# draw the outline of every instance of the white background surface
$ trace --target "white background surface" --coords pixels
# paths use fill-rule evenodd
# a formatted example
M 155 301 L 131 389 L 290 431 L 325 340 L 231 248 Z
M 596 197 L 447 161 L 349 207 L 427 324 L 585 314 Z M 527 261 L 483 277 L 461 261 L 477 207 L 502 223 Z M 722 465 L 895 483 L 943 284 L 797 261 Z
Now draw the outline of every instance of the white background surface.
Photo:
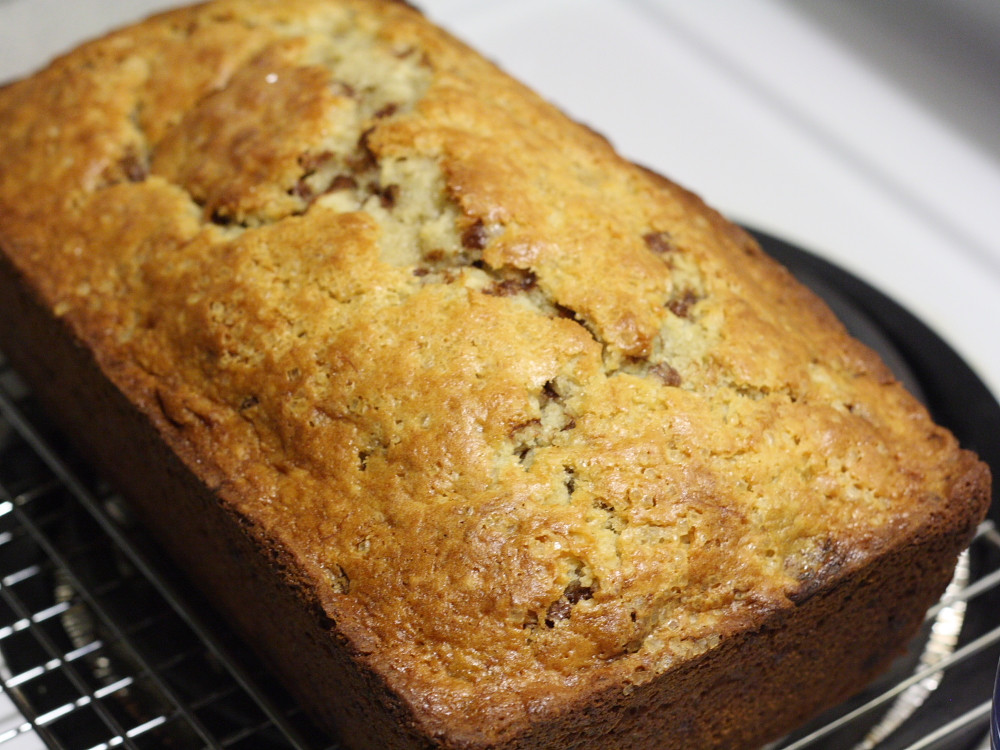
M 1000 394 L 1000 134 L 1000 5 L 992 0 L 943 1 L 810 0 L 416 0 L 429 15 L 614 142 L 623 153 L 693 189 L 732 218 L 792 241 L 849 269 L 908 307 L 954 346 L 996 393 Z M 32 71 L 56 53 L 117 24 L 175 3 L 153 0 L 0 0 L 0 82 Z M 38 744 L 24 737 L 2 746 L 19 750 Z M 12 715 L 0 733 L 21 723 Z

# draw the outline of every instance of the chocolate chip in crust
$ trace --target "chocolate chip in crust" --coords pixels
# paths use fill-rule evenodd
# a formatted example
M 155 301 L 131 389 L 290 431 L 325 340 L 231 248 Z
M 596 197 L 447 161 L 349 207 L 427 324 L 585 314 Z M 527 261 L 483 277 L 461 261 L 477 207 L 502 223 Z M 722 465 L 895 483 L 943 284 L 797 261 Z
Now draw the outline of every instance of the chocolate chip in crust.
M 475 250 L 481 250 L 485 248 L 488 238 L 483 222 L 479 219 L 471 225 L 462 233 L 461 240 L 463 246 L 468 249 Z
M 679 372 L 673 367 L 667 363 L 661 362 L 649 367 L 649 372 L 658 379 L 665 385 L 675 387 L 682 385 L 682 378 Z
M 643 239 L 650 250 L 659 255 L 665 255 L 677 251 L 676 245 L 674 245 L 672 236 L 669 232 L 663 231 L 650 232 L 643 235 Z

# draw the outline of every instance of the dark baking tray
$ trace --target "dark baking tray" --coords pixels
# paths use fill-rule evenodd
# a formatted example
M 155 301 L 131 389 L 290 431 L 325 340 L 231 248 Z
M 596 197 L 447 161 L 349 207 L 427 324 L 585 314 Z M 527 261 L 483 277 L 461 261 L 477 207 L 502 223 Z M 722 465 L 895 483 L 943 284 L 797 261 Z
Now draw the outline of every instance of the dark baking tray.
M 992 750 L 1000 750 L 1000 667 L 998 667 L 996 682 L 994 689 L 993 707 L 991 713 L 991 728 L 990 737 Z
M 17 409 L 59 462 L 86 486 L 84 501 L 67 485 L 46 489 L 60 483 L 30 440 L 5 447 L 0 428 L 0 489 L 36 483 L 40 497 L 17 511 L 44 533 L 53 550 L 40 550 L 24 532 L 17 538 L 25 544 L 0 546 L 0 575 L 36 568 L 40 573 L 18 584 L 19 603 L 39 611 L 52 606 L 55 589 L 65 585 L 64 564 L 70 568 L 78 599 L 103 609 L 110 617 L 55 618 L 25 630 L 25 638 L 0 640 L 0 648 L 14 674 L 28 672 L 49 657 L 44 647 L 66 650 L 93 628 L 110 644 L 99 652 L 102 659 L 83 658 L 6 690 L 31 717 L 62 701 L 74 701 L 83 690 L 88 704 L 111 706 L 98 720 L 75 711 L 40 732 L 53 747 L 82 748 L 99 744 L 102 732 L 133 726 L 161 714 L 168 719 L 149 732 L 121 741 L 124 747 L 176 747 L 319 748 L 327 745 L 250 655 L 237 646 L 226 628 L 155 550 L 141 530 L 129 526 L 113 496 L 47 425 L 26 394 L 17 398 Z M 993 467 L 1000 467 L 1000 406 L 989 390 L 953 350 L 925 324 L 870 285 L 834 265 L 777 238 L 754 231 L 764 248 L 825 299 L 853 333 L 880 353 L 893 370 L 945 425 Z M 981 703 L 991 692 L 998 654 L 995 647 L 950 670 L 943 683 L 914 718 L 878 748 L 888 750 L 906 747 L 961 711 Z M 963 643 L 999 625 L 1000 590 L 976 600 L 965 616 Z M 983 740 L 986 724 L 977 724 L 933 746 L 942 750 L 974 750 Z M 849 748 L 878 717 L 874 715 L 810 747 Z M 971 559 L 973 581 L 985 571 L 1000 569 L 1000 552 L 986 548 Z M 132 687 L 106 696 L 101 687 L 130 672 L 136 676 Z M 889 679 L 905 676 L 913 663 L 903 659 Z M 38 477 L 27 481 L 28 468 L 37 462 Z M 1000 523 L 996 501 L 990 517 Z

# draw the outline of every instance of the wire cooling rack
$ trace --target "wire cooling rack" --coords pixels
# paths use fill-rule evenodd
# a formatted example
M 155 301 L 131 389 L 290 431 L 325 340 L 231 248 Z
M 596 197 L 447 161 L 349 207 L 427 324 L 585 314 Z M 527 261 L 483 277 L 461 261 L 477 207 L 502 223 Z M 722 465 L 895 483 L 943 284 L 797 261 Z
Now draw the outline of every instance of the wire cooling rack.
M 30 395 L 0 356 L 0 644 L 2 688 L 23 715 L 23 721 L 0 735 L 0 746 L 34 731 L 51 748 L 94 750 L 106 748 L 261 748 L 335 749 L 271 680 L 261 665 L 246 652 L 133 524 L 119 498 L 84 466 L 38 414 Z M 981 526 L 949 597 L 929 614 L 924 637 L 879 686 L 775 747 L 785 750 L 864 748 L 923 750 L 979 750 L 987 731 L 990 687 L 1000 647 L 997 598 L 1000 593 L 1000 535 L 992 521 Z
M 334 747 L 308 720 L 195 593 L 185 586 L 144 533 L 131 522 L 122 501 L 84 466 L 38 414 L 32 398 L 0 355 L 0 645 L 2 689 L 23 715 L 23 722 L 0 734 L 0 746 L 33 731 L 50 747 L 77 750 L 112 748 L 296 748 L 314 750 Z

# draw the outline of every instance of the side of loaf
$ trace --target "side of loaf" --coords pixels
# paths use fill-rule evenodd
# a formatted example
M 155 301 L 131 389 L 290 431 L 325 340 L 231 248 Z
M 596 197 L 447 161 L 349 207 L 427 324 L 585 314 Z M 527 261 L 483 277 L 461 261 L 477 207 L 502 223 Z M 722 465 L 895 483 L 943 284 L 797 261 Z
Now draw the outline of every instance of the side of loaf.
M 850 337 L 825 306 L 739 230 L 684 189 L 621 158 L 603 138 L 566 117 L 406 5 L 388 0 L 220 0 L 164 14 L 76 49 L 33 76 L 0 89 L 0 346 L 58 421 L 131 501 L 140 517 L 316 718 L 351 748 L 753 748 L 863 687 L 901 651 L 942 589 L 989 503 L 990 472 L 904 390 L 876 355 Z

